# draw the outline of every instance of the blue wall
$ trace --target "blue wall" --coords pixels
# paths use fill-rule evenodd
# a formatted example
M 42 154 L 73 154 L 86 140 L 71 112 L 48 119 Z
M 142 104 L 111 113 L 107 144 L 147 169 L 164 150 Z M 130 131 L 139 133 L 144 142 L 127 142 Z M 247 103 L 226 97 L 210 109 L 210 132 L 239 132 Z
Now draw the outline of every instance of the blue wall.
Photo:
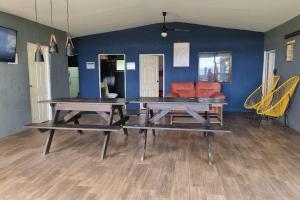
M 160 37 L 160 30 L 161 24 L 156 24 L 124 30 L 81 37 L 75 39 L 75 44 L 78 51 L 78 60 L 80 76 L 80 90 L 81 96 L 90 98 L 99 97 L 98 58 L 98 54 L 122 53 L 126 54 L 126 62 L 136 62 L 136 70 L 130 70 L 126 71 L 127 79 L 127 97 L 139 97 L 139 54 L 151 53 L 156 54 L 160 53 L 165 54 L 165 86 L 167 95 L 171 83 L 181 81 L 197 81 L 198 65 L 198 52 L 225 51 L 231 51 L 233 59 L 233 74 L 232 82 L 227 84 L 222 84 L 222 89 L 225 94 L 229 105 L 224 109 L 228 111 L 243 111 L 243 103 L 248 94 L 261 82 L 263 63 L 264 33 L 204 26 L 184 23 L 168 23 L 168 27 L 177 27 L 192 30 L 189 32 L 170 32 L 167 38 Z M 173 68 L 173 42 L 190 42 L 190 68 Z M 96 62 L 96 70 L 88 70 L 84 67 L 86 62 Z

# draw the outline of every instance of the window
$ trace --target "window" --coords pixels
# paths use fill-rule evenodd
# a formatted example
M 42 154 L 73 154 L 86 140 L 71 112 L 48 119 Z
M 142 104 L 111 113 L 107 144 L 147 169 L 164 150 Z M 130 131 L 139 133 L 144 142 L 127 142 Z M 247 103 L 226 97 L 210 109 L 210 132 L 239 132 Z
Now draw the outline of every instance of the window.
M 213 52 L 211 53 L 201 53 L 199 54 L 198 75 L 198 79 L 199 81 L 220 82 L 231 82 L 232 57 L 232 54 L 229 52 Z

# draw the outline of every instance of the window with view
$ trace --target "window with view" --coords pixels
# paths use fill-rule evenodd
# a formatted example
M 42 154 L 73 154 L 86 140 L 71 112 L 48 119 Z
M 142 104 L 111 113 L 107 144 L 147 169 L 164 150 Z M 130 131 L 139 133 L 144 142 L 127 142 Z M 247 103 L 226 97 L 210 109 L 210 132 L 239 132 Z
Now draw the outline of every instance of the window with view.
M 210 53 L 199 53 L 198 75 L 198 81 L 219 82 L 231 82 L 232 59 L 232 54 L 229 52 L 214 52 Z

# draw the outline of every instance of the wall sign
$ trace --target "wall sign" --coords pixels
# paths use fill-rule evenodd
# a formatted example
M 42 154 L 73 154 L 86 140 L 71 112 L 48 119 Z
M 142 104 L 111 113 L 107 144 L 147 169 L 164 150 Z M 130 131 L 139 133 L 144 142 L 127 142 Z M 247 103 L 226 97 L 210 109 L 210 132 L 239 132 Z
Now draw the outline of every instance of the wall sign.
M 184 43 L 180 42 L 182 43 L 174 43 L 173 50 L 173 66 L 176 67 L 189 67 L 190 51 L 190 43 L 186 42 Z
M 286 61 L 289 62 L 294 61 L 294 54 L 295 54 L 294 50 L 296 42 L 295 40 L 292 40 L 287 42 L 286 53 Z
M 135 62 L 127 62 L 126 65 L 127 70 L 135 70 Z
M 86 69 L 95 69 L 95 62 L 86 62 Z

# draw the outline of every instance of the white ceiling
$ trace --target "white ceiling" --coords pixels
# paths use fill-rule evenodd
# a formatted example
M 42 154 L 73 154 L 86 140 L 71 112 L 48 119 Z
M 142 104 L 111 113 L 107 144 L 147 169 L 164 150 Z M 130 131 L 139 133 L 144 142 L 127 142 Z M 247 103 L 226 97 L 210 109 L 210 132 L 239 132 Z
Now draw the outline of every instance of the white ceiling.
M 300 14 L 300 0 L 69 0 L 70 8 L 70 31 L 72 35 L 79 36 L 112 31 L 119 30 L 151 24 L 162 22 L 161 11 L 168 11 L 167 22 L 183 22 L 221 27 L 250 30 L 264 32 Z M 34 0 L 0 0 L 0 10 L 9 13 L 32 20 L 34 20 Z M 66 0 L 53 0 L 54 26 L 61 30 L 66 30 Z M 38 6 L 38 21 L 43 24 L 50 25 L 50 0 L 37 0 Z

